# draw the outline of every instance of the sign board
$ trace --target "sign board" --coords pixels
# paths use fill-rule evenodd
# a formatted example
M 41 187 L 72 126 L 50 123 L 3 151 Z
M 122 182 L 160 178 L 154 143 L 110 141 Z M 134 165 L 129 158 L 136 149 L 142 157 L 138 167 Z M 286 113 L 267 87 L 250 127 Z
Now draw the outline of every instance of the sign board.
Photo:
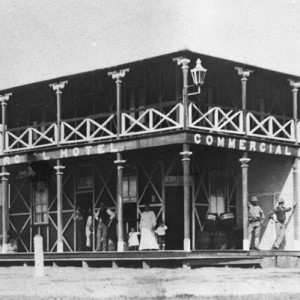
M 182 186 L 184 181 L 184 176 L 165 176 L 164 178 L 164 182 L 165 186 Z M 191 185 L 193 184 L 193 176 L 188 176 L 188 184 Z

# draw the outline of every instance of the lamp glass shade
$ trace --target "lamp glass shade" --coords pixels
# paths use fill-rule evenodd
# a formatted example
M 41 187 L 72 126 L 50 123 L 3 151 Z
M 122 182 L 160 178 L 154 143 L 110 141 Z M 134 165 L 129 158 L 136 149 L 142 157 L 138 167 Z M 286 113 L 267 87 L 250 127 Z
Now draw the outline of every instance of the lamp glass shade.
M 193 79 L 194 84 L 198 86 L 202 85 L 204 82 L 207 70 L 208 69 L 203 68 L 202 64 L 200 59 L 197 59 L 196 66 L 195 68 L 191 70 L 191 74 Z

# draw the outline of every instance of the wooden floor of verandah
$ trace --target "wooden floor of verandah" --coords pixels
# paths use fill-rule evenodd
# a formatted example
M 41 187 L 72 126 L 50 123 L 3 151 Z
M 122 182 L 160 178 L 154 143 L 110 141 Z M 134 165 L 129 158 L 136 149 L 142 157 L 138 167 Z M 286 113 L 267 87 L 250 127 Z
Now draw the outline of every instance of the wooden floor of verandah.
M 110 267 L 149 268 L 153 267 L 168 268 L 176 268 L 181 267 L 186 268 L 201 267 L 218 266 L 272 268 L 272 267 L 293 268 L 300 268 L 300 251 L 254 251 L 232 250 L 200 250 L 187 252 L 178 250 L 179 251 L 141 251 L 111 252 L 86 252 L 44 253 L 44 266 L 61 266 L 92 267 Z M 0 266 L 34 266 L 34 253 L 11 253 L 9 254 L 0 254 Z

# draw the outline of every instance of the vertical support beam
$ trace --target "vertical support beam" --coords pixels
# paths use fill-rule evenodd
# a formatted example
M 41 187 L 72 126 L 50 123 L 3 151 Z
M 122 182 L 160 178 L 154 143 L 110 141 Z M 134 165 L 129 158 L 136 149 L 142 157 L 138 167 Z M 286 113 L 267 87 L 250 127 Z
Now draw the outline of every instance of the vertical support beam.
M 296 143 L 299 143 L 298 130 L 297 126 L 298 124 L 298 112 L 297 97 L 298 91 L 300 87 L 300 82 L 295 82 L 294 80 L 288 79 L 289 82 L 291 87 L 294 89 L 292 89 L 293 97 L 293 112 L 294 128 L 294 132 Z
M 249 236 L 248 231 L 248 195 L 249 197 L 248 188 L 248 169 L 249 165 L 248 165 L 251 159 L 247 158 L 247 152 L 245 152 L 243 158 L 240 159 L 242 171 L 242 194 L 243 214 L 243 250 L 249 250 L 250 246 Z
M 190 185 L 189 181 L 190 173 L 190 156 L 193 153 L 189 151 L 189 145 L 187 144 L 183 144 L 183 150 L 184 151 L 179 154 L 182 155 L 183 169 L 183 176 L 184 198 L 184 250 L 186 251 L 190 251 L 191 249 L 190 225 L 191 224 L 190 215 L 191 211 L 190 206 Z
M 298 204 L 295 208 L 294 215 L 294 249 L 296 250 L 300 250 L 300 242 L 299 213 L 299 183 L 300 185 L 299 178 L 299 166 L 300 158 L 296 157 L 294 162 L 293 171 L 293 185 L 294 203 Z M 300 143 L 299 142 L 298 123 L 298 112 L 297 97 L 298 91 L 300 87 L 300 83 L 290 79 L 287 80 L 292 88 L 293 98 L 293 112 L 294 128 L 294 132 L 296 144 Z
M 246 135 L 247 135 L 246 117 L 247 109 L 247 82 L 248 78 L 253 71 L 251 70 L 247 70 L 240 67 L 236 67 L 235 69 L 237 70 L 238 74 L 238 75 L 242 76 L 241 80 L 242 96 L 242 102 L 243 120 L 243 129 Z
M 122 154 L 118 152 L 117 155 L 117 160 L 114 161 L 117 167 L 117 216 L 118 222 L 117 233 L 118 237 L 117 250 L 119 252 L 123 252 L 124 250 L 124 236 L 123 238 L 124 232 L 123 209 L 123 171 L 125 160 L 122 160 Z
M 116 101 L 117 113 L 116 111 L 117 117 L 117 127 L 116 129 L 117 139 L 119 139 L 122 132 L 121 123 L 121 82 L 122 84 L 121 78 L 123 78 L 125 76 L 126 72 L 129 72 L 129 69 L 123 69 L 121 70 L 112 72 L 108 72 L 108 76 L 111 76 L 112 78 L 112 79 L 116 80 Z
M 1 154 L 4 154 L 6 147 L 6 110 L 7 102 L 12 94 L 13 93 L 7 93 L 9 94 L 1 95 L 0 94 L 0 99 L 2 110 L 2 133 Z
M 50 84 L 49 86 L 53 88 L 53 89 L 56 93 L 57 97 L 57 145 L 59 145 L 61 141 L 61 98 L 62 90 L 68 82 L 69 81 L 63 81 L 59 83 Z
M 57 252 L 61 253 L 62 251 L 63 253 L 63 238 L 62 240 L 63 232 L 63 225 L 62 214 L 62 185 L 63 187 L 62 181 L 63 171 L 66 167 L 62 166 L 60 160 L 57 160 L 57 165 L 58 166 L 54 167 L 56 169 L 57 181 Z
M 182 65 L 183 77 L 183 92 L 182 99 L 184 115 L 183 126 L 184 129 L 187 129 L 188 121 L 188 72 L 189 68 L 188 64 L 190 63 L 190 60 L 186 58 L 180 57 L 178 58 L 174 58 L 174 61 L 178 61 L 177 62 L 178 65 Z
M 296 250 L 300 250 L 300 239 L 299 216 L 299 183 L 300 185 L 299 176 L 299 168 L 300 158 L 296 156 L 293 168 L 293 183 L 294 199 L 294 203 L 298 204 L 295 208 L 294 215 L 294 249 Z M 300 83 L 290 79 L 287 80 L 292 88 L 293 98 L 293 112 L 294 128 L 294 132 L 296 144 L 300 143 L 299 142 L 298 123 L 298 112 L 297 97 L 298 91 L 300 87 Z
M 294 162 L 293 171 L 293 183 L 294 199 L 294 203 L 296 203 L 294 214 L 294 250 L 300 250 L 300 237 L 299 230 L 300 232 L 299 223 L 299 187 L 300 183 L 299 178 L 299 170 L 300 158 L 296 157 Z
M 2 166 L 1 179 L 3 191 L 2 217 L 2 237 L 3 241 L 2 246 L 2 251 L 3 253 L 7 253 L 8 247 L 7 241 L 8 235 L 8 225 L 9 227 L 8 220 L 9 220 L 8 215 L 8 179 L 9 173 L 7 173 L 5 166 Z M 2 139 L 1 148 L 2 146 L 1 152 L 2 156 L 4 154 L 6 147 L 6 108 L 7 102 L 12 94 L 13 93 L 7 93 L 9 94 L 1 95 L 0 98 L 2 110 Z
M 2 187 L 3 193 L 2 214 L 2 240 L 3 238 L 2 246 L 2 253 L 7 253 L 8 251 L 8 246 L 7 242 L 8 236 L 8 229 L 9 225 L 8 220 L 9 220 L 8 215 L 8 179 L 9 173 L 6 172 L 6 168 L 2 165 L 2 173 L 0 174 L 1 178 Z

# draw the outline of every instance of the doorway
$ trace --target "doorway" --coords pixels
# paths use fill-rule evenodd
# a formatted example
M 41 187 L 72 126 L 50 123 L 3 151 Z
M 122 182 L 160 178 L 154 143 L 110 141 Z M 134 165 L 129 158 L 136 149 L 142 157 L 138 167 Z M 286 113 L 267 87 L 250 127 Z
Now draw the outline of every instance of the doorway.
M 76 195 L 76 204 L 75 209 L 76 209 L 80 206 L 82 214 L 83 214 L 83 221 L 81 222 L 76 222 L 75 227 L 75 234 L 74 238 L 75 244 L 74 242 L 75 247 L 74 248 L 78 251 L 87 250 L 86 247 L 86 238 L 85 225 L 87 221 L 88 215 L 92 213 L 93 224 L 95 224 L 94 220 L 93 205 L 93 192 L 91 191 L 83 191 L 81 192 L 77 192 Z M 92 250 L 95 243 L 95 236 L 93 235 L 94 236 L 90 236 L 91 246 Z M 90 213 L 89 213 L 89 209 L 91 209 Z
M 184 215 L 183 186 L 170 186 L 166 187 L 166 191 L 165 206 L 166 204 L 165 213 L 166 218 L 165 221 L 166 225 L 168 228 L 166 236 L 166 249 L 171 250 L 183 250 L 184 230 Z

